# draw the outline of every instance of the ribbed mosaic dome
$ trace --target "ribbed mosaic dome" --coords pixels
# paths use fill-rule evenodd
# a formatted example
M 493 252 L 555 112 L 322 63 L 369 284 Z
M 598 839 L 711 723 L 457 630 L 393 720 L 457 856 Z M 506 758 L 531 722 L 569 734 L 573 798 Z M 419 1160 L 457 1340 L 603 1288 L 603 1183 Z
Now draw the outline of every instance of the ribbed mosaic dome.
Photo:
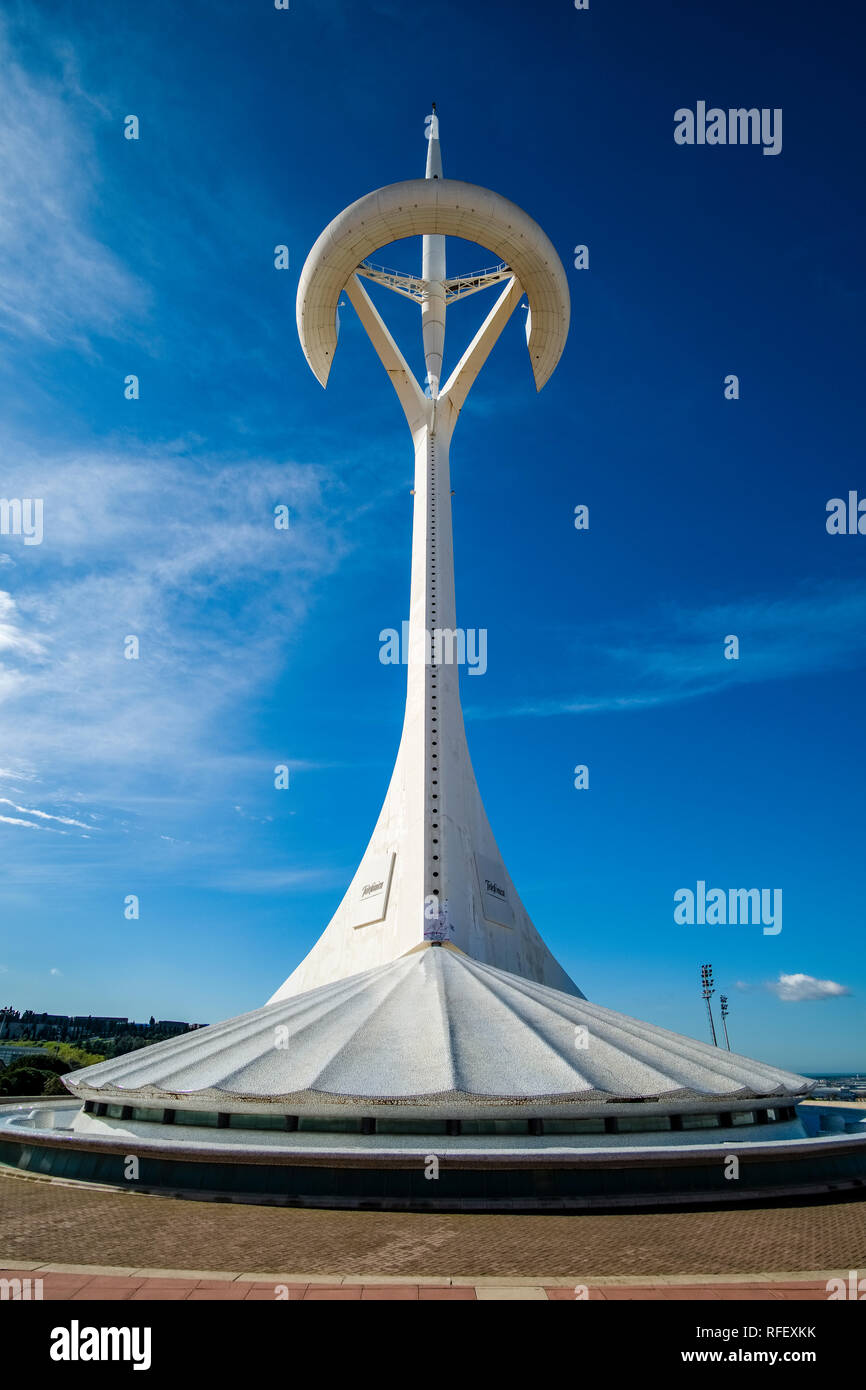
M 466 1108 L 558 1103 L 794 1096 L 806 1092 L 812 1084 L 804 1078 L 651 1025 L 493 967 L 447 947 L 426 947 L 372 970 L 269 1005 L 258 1010 L 65 1076 L 68 1088 L 85 1099 L 181 1102 L 221 1110 L 276 1107 L 301 1114 L 379 1105 Z

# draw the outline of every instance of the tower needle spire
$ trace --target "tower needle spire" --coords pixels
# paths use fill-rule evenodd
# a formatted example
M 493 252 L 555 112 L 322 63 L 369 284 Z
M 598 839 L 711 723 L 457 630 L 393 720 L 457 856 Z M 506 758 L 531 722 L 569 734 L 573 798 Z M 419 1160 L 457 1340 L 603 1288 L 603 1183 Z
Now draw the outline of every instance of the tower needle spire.
M 446 300 L 445 302 L 446 251 L 444 235 L 424 235 L 422 239 L 422 277 L 425 282 L 424 296 L 422 300 L 422 330 L 428 393 L 434 399 L 438 398 L 444 350 Z M 426 167 L 426 180 L 434 180 L 443 178 L 441 149 L 439 137 L 439 118 L 433 101 L 431 114 L 426 118 L 425 127 L 428 143 Z

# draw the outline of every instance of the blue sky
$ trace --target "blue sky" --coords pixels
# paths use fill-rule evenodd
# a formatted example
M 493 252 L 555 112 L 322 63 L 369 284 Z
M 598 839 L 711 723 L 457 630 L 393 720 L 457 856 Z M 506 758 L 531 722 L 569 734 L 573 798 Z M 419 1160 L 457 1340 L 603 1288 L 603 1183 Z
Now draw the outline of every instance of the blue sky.
M 44 542 L 0 537 L 0 996 L 22 1008 L 214 1020 L 261 1004 L 311 946 L 339 901 L 375 823 L 399 739 L 406 670 L 380 664 L 378 633 L 407 616 L 413 457 L 399 407 L 349 307 L 327 395 L 306 368 L 293 326 L 297 275 L 318 232 L 342 207 L 376 186 L 424 172 L 424 116 L 438 100 L 446 174 L 488 185 L 519 203 L 544 227 L 565 261 L 572 297 L 572 332 L 557 374 L 536 397 L 517 313 L 473 391 L 452 445 L 459 622 L 488 629 L 488 673 L 462 682 L 472 760 L 504 859 L 541 933 L 589 998 L 703 1038 L 699 964 L 712 960 L 738 1051 L 804 1070 L 865 1067 L 863 886 L 866 537 L 826 534 L 826 501 L 866 487 L 863 462 L 861 113 L 855 65 L 863 23 L 847 5 L 735 3 L 699 14 L 693 4 L 440 4 L 432 12 L 395 4 L 194 0 L 137 6 L 59 1 L 2 7 L 0 294 L 0 496 L 44 498 Z M 783 108 L 783 151 L 674 144 L 674 110 L 697 104 Z M 783 931 L 674 924 L 673 894 L 695 884 L 783 889 Z M 448 316 L 451 366 L 489 305 L 479 296 Z M 389 304 L 419 370 L 410 306 Z M 455 244 L 452 266 L 488 265 L 483 252 Z M 421 251 L 407 242 L 384 259 L 412 270 Z M 272 529 L 276 504 L 292 508 L 289 533 Z M 272 787 L 277 762 L 291 765 L 289 791 Z M 576 244 L 590 246 L 589 271 L 571 268 Z M 726 634 L 740 636 L 740 661 L 723 660 Z M 575 764 L 590 766 L 590 790 L 573 789 Z M 576 504 L 590 506 L 590 530 L 574 531 Z M 140 400 L 123 399 L 126 374 L 140 376 Z M 740 376 L 740 400 L 723 399 L 726 374 Z M 290 270 L 274 270 L 273 247 L 290 247 Z M 142 657 L 123 660 L 123 638 L 135 633 Z M 128 113 L 141 121 L 139 141 L 122 138 Z M 135 893 L 142 916 L 124 920 L 124 897 Z

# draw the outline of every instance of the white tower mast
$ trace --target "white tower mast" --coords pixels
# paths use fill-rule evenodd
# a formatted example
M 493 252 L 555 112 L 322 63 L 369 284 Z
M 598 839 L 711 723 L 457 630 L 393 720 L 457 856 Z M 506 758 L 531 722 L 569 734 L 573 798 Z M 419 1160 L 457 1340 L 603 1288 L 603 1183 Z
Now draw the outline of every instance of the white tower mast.
M 424 282 L 421 305 L 423 342 L 429 393 L 434 400 L 438 397 L 444 352 L 446 305 L 445 287 L 446 271 L 446 236 L 426 234 L 422 239 L 422 278 Z M 432 113 L 427 119 L 428 150 L 427 154 L 426 175 L 427 180 L 441 179 L 443 174 L 436 105 L 434 101 Z
M 541 229 L 514 205 L 487 190 L 443 178 L 436 109 L 428 120 L 427 178 L 389 186 L 360 200 L 337 218 L 318 239 L 302 272 L 298 293 L 298 334 L 313 369 L 325 385 L 336 344 L 335 306 L 345 289 L 397 391 L 416 447 L 406 712 L 397 760 L 382 811 L 359 868 L 337 912 L 311 951 L 269 1003 L 383 964 L 438 941 L 499 968 L 583 997 L 536 932 L 504 865 L 480 798 L 468 751 L 459 694 L 458 662 L 465 659 L 465 639 L 456 622 L 449 457 L 450 439 L 468 390 L 525 290 L 531 303 L 526 334 L 539 390 L 555 366 L 568 332 L 568 292 L 559 258 Z M 420 303 L 429 396 L 421 389 L 358 277 L 369 278 Z M 440 389 L 447 303 L 503 280 L 508 283 L 444 387 Z M 502 259 L 492 270 L 447 279 L 444 241 L 448 233 L 495 245 Z M 423 236 L 422 279 L 370 265 L 365 258 L 385 243 L 419 231 Z

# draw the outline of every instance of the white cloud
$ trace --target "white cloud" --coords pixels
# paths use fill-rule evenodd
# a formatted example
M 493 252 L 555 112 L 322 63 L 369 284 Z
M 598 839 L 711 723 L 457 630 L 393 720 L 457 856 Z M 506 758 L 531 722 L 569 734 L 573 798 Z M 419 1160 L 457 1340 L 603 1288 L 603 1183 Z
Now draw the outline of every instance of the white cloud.
M 16 604 L 9 592 L 0 589 L 0 654 L 5 652 L 33 656 L 39 655 L 41 651 L 41 644 L 33 638 L 26 635 L 21 627 Z
M 226 829 L 224 842 L 213 839 L 214 812 L 268 825 L 274 763 L 302 770 L 321 765 L 299 757 L 289 735 L 279 749 L 263 748 L 254 710 L 278 684 L 320 585 L 358 542 L 341 481 L 325 469 L 267 458 L 206 456 L 180 444 L 120 454 L 107 450 L 29 457 L 19 443 L 0 440 L 0 450 L 13 460 L 3 478 L 10 495 L 43 496 L 47 521 L 43 544 L 23 553 L 13 594 L 0 601 L 0 619 L 9 635 L 0 656 L 0 743 L 8 769 L 0 772 L 0 824 L 71 835 L 80 852 L 74 862 L 28 862 L 10 849 L 3 876 L 46 882 L 73 872 L 99 873 L 121 837 L 151 844 L 156 869 L 169 851 L 203 876 L 206 863 L 238 853 L 240 841 Z M 273 508 L 281 501 L 291 505 L 294 526 L 289 533 L 274 529 Z M 140 659 L 124 660 L 124 638 L 131 633 L 140 638 Z M 98 844 L 84 833 L 99 826 Z
M 64 76 L 57 80 L 28 73 L 16 59 L 5 31 L 0 26 L 0 56 L 4 77 L 0 90 L 0 186 L 3 190 L 0 223 L 0 325 L 12 337 L 35 337 L 52 342 L 86 344 L 92 334 L 112 335 L 129 331 L 129 320 L 143 311 L 147 297 L 144 289 L 89 226 L 97 199 L 95 146 L 87 124 L 94 119 L 93 101 L 85 100 L 67 62 Z
M 780 973 L 778 980 L 768 983 L 767 988 L 785 1002 L 799 1002 L 807 1000 L 820 1000 L 849 995 L 853 992 L 847 987 L 830 980 L 822 980 L 803 973 L 786 974 Z
M 248 692 L 275 679 L 285 659 L 288 640 L 305 617 L 315 580 L 336 567 L 347 548 L 323 501 L 324 471 L 271 460 L 196 460 L 143 449 L 139 456 L 82 455 L 33 463 L 50 522 L 43 545 L 28 555 L 28 574 L 16 600 L 0 592 L 0 643 L 9 659 L 0 669 L 0 733 L 4 747 L 26 749 L 28 764 L 41 768 L 47 758 L 111 764 L 117 770 L 158 760 L 164 765 L 178 750 L 205 763 L 214 757 L 213 723 Z M 274 530 L 273 505 L 288 498 L 299 518 L 291 534 Z M 132 633 L 140 638 L 140 660 L 124 660 L 124 638 Z
M 90 831 L 94 827 L 70 817 L 56 815 L 36 809 L 22 807 L 4 797 L 0 797 L 0 804 L 8 805 L 22 814 L 45 820 L 57 821 L 62 824 L 68 825 Z
M 330 868 L 313 869 L 255 868 L 234 870 L 219 876 L 214 885 L 224 890 L 243 893 L 272 893 L 294 888 L 308 888 L 313 889 L 343 885 L 350 881 L 353 870 Z
M 549 716 L 645 709 L 688 701 L 740 685 L 860 667 L 866 663 L 866 654 L 858 635 L 866 628 L 866 584 L 826 583 L 804 587 L 796 594 L 751 599 L 700 609 L 671 608 L 634 632 L 623 632 L 620 640 L 604 644 L 587 637 L 580 640 L 585 663 L 594 650 L 596 667 L 610 669 L 606 691 L 522 700 L 507 707 L 466 710 L 475 719 L 522 716 Z M 724 660 L 723 639 L 730 633 L 740 638 L 740 660 Z
M 44 828 L 37 825 L 32 822 L 23 820 L 19 818 L 9 817 L 4 815 L 0 815 L 0 823 L 24 827 L 36 830 Z
M 63 973 L 57 968 L 51 968 L 49 972 L 51 976 L 59 977 Z

